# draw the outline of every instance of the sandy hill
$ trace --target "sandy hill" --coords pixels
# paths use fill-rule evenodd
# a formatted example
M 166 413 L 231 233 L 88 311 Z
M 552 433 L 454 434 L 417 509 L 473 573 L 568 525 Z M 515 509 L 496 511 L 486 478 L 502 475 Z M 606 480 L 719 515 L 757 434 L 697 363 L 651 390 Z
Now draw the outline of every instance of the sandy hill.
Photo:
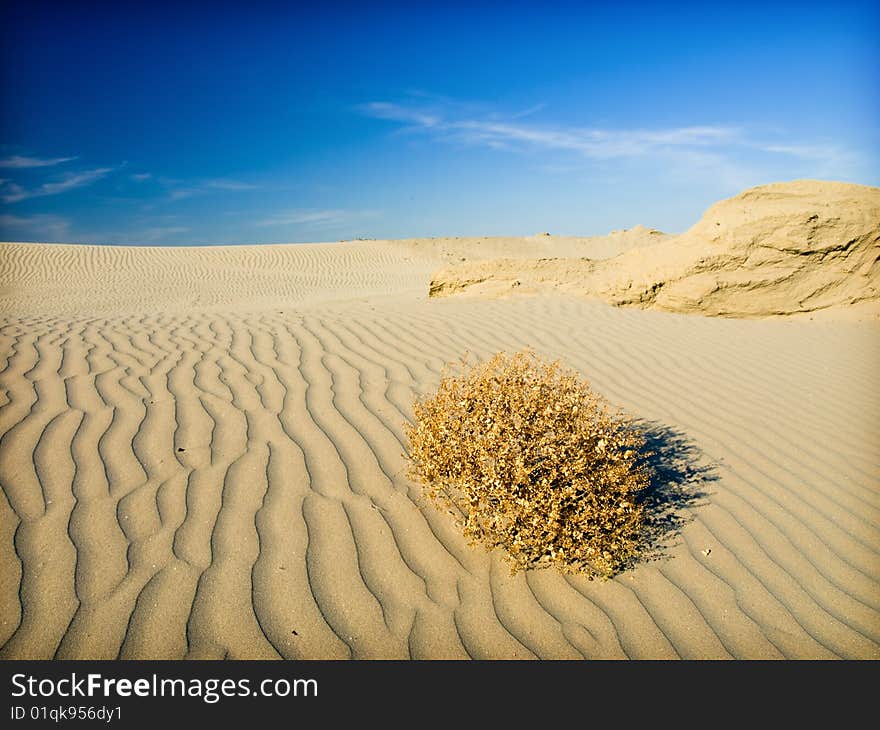
M 441 267 L 477 260 L 498 260 L 502 257 L 527 262 L 534 257 L 607 259 L 637 248 L 642 250 L 666 238 L 661 232 L 639 227 L 601 237 L 583 238 L 553 236 L 546 234 L 524 237 L 450 237 L 423 239 L 346 241 L 330 243 L 177 247 L 163 246 L 117 246 L 45 243 L 0 243 L 0 314 L 79 314 L 98 315 L 132 309 L 150 313 L 178 311 L 216 311 L 231 308 L 253 310 L 275 309 L 279 304 L 304 308 L 404 294 L 419 299 L 426 297 L 432 273 Z
M 666 236 L 650 247 L 637 246 L 601 262 L 593 258 L 547 257 L 526 261 L 504 258 L 457 264 L 434 273 L 430 290 L 432 296 L 466 293 L 493 296 L 509 293 L 553 289 L 600 298 L 613 304 L 716 316 L 755 317 L 824 311 L 841 314 L 847 309 L 878 316 L 880 306 L 880 188 L 842 183 L 805 180 L 759 186 L 711 206 L 698 223 L 681 236 Z

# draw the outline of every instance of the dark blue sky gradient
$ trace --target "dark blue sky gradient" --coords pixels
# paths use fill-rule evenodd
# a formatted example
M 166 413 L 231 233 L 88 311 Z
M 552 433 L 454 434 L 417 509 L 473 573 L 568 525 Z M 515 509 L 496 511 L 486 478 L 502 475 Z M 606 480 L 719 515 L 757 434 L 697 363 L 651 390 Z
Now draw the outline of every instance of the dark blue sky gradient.
M 876 3 L 674 4 L 602 3 L 333 3 L 296 6 L 286 3 L 63 3 L 7 2 L 0 13 L 3 103 L 0 112 L 0 239 L 164 244 L 305 241 L 358 237 L 556 233 L 597 234 L 641 223 L 675 231 L 691 226 L 708 204 L 751 185 L 804 176 L 876 184 L 880 181 L 880 50 L 880 14 Z

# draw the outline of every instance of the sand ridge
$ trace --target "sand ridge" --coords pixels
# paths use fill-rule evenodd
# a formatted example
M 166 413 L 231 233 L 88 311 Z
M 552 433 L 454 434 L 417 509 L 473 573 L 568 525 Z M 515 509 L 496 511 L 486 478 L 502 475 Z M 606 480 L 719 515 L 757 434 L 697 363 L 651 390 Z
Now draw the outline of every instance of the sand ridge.
M 601 237 L 579 238 L 542 234 L 522 238 L 497 237 L 346 241 L 312 244 L 246 245 L 182 247 L 154 247 L 32 243 L 0 243 L 0 313 L 110 314 L 131 309 L 152 312 L 180 310 L 221 311 L 228 307 L 274 308 L 276 301 L 295 303 L 299 309 L 333 302 L 405 294 L 418 297 L 427 292 L 431 273 L 446 263 L 509 257 L 527 261 L 539 252 L 549 257 L 572 257 L 609 258 L 629 249 L 651 246 L 666 237 L 660 232 L 638 227 Z
M 826 316 L 880 318 L 880 188 L 833 182 L 803 180 L 756 187 L 710 207 L 699 222 L 682 235 L 659 237 L 653 246 L 636 245 L 606 259 L 566 256 L 536 258 L 526 261 L 506 258 L 452 264 L 435 272 L 430 287 L 431 295 L 499 296 L 553 290 L 593 297 L 618 305 L 713 316 L 752 317 L 822 313 Z
M 878 445 L 880 330 L 875 322 L 719 319 L 615 307 L 564 293 L 501 299 L 426 296 L 433 271 L 476 247 L 473 240 L 168 249 L 2 244 L 0 257 L 0 658 L 686 658 L 880 658 L 880 465 Z M 437 510 L 405 476 L 405 425 L 414 397 L 436 388 L 445 362 L 528 346 L 576 367 L 604 397 L 644 420 L 668 457 L 664 479 L 681 481 L 680 534 L 670 536 L 662 556 L 604 583 L 544 570 L 512 575 L 500 556 L 466 545 L 449 515 Z M 551 241 L 540 252 L 559 246 L 577 255 L 592 246 L 616 256 L 610 241 Z M 527 257 L 532 240 L 509 258 Z

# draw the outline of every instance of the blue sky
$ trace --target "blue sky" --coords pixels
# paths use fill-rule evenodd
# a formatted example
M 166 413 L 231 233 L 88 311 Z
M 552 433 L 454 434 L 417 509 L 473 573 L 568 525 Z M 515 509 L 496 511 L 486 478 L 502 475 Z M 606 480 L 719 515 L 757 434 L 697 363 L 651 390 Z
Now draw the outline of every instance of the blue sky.
M 0 9 L 0 239 L 159 245 L 282 242 L 453 235 L 602 234 L 641 223 L 672 232 L 688 229 L 711 203 L 757 184 L 807 177 L 880 185 L 880 11 L 877 3 L 693 3 L 481 2 L 345 3 L 167 3 L 45 3 L 29 0 Z

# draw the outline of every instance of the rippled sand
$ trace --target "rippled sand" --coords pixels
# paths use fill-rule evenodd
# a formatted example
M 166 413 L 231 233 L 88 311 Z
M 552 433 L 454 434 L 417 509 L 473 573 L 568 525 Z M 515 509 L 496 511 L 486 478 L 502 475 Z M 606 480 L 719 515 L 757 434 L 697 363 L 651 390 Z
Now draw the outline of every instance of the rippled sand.
M 0 244 L 0 658 L 880 658 L 880 326 L 873 322 L 714 319 L 625 309 L 558 294 L 493 300 L 426 297 L 433 270 L 450 261 L 511 246 L 456 240 L 176 249 Z M 404 475 L 404 427 L 414 397 L 436 388 L 444 362 L 528 346 L 577 368 L 611 401 L 646 421 L 683 470 L 666 476 L 689 484 L 691 498 L 678 505 L 684 523 L 662 555 L 604 583 L 542 570 L 512 576 L 500 556 L 466 545 L 448 515 L 436 509 Z M 519 247 L 533 253 L 540 243 L 525 240 Z

